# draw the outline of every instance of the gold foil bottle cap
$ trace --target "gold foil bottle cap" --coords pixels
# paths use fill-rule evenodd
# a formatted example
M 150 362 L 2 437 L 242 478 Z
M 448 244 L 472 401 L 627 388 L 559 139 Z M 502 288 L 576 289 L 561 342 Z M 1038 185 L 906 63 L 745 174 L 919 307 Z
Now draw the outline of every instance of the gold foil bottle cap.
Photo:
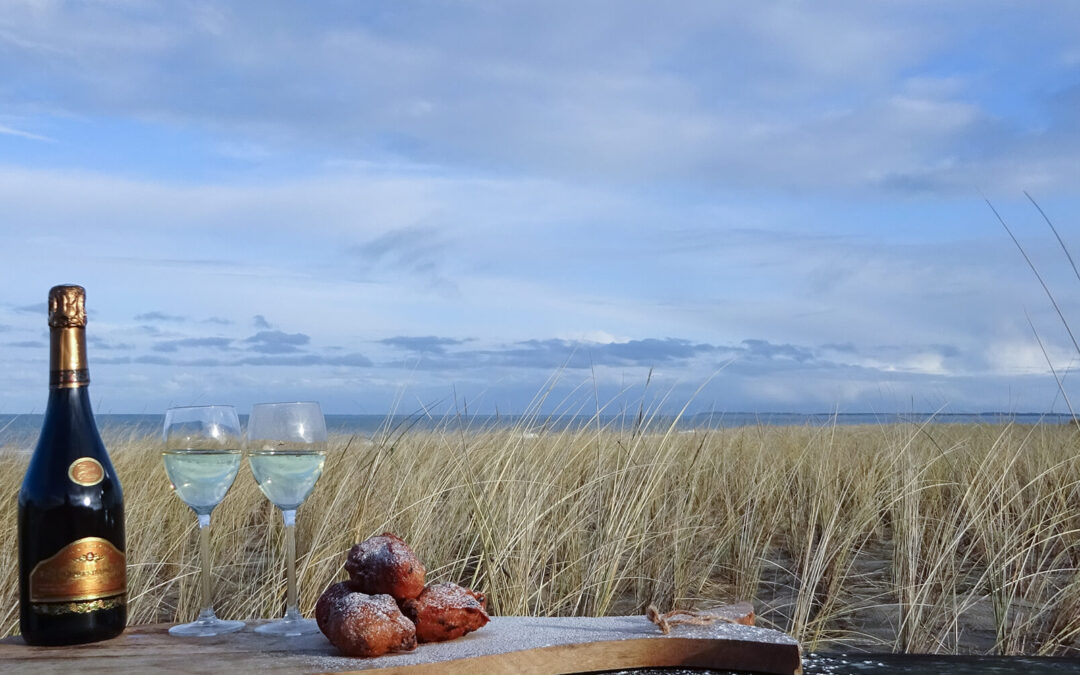
M 50 288 L 49 297 L 49 307 L 48 326 L 53 327 L 86 327 L 85 298 L 85 288 L 75 285 L 61 285 Z

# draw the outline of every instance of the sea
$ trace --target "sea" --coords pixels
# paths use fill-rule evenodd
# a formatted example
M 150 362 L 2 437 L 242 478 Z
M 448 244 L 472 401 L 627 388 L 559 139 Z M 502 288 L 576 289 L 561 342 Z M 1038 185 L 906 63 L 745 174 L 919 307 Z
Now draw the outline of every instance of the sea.
M 987 412 L 965 413 L 878 413 L 710 412 L 678 416 L 669 416 L 656 414 L 595 416 L 581 415 L 401 415 L 357 415 L 327 414 L 325 418 L 329 434 L 355 435 L 368 438 L 387 433 L 395 434 L 409 430 L 467 430 L 520 429 L 525 433 L 569 430 L 592 426 L 621 430 L 644 428 L 655 431 L 666 431 L 673 428 L 678 432 L 751 426 L 805 426 L 907 424 L 1069 424 L 1074 418 L 1064 413 L 1027 413 Z M 160 434 L 164 418 L 164 414 L 102 414 L 94 416 L 102 434 L 129 436 Z M 43 421 L 43 414 L 0 414 L 0 448 L 33 448 Z M 240 415 L 241 424 L 246 424 L 246 415 Z

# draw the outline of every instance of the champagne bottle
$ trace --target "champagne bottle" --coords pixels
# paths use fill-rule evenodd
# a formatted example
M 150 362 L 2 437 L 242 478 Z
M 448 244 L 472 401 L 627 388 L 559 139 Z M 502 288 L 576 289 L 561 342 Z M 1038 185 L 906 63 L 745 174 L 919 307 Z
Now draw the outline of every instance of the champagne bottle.
M 50 356 L 49 397 L 41 433 L 24 478 L 18 501 L 18 530 L 20 601 L 20 630 L 26 642 L 33 645 L 57 645 L 90 642 L 120 635 L 126 624 L 126 567 L 122 488 L 97 430 L 90 406 L 85 333 L 85 290 L 78 286 L 56 286 L 49 293 Z

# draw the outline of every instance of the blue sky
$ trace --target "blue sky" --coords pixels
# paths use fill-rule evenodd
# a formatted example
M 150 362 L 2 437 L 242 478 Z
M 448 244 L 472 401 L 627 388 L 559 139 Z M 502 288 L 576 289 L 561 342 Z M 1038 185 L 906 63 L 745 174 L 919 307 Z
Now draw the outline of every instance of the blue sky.
M 42 411 L 48 378 L 44 299 L 51 284 L 80 283 L 88 288 L 94 402 L 98 412 L 157 412 L 172 404 L 318 399 L 333 413 L 380 413 L 468 402 L 470 410 L 520 412 L 555 381 L 548 407 L 634 403 L 735 411 L 1065 410 L 1027 315 L 1070 393 L 1077 354 L 1037 281 L 983 200 L 992 199 L 1041 270 L 1066 316 L 1080 322 L 1080 281 L 1023 190 L 1036 198 L 1080 257 L 1080 7 L 1072 2 L 622 2 L 202 2 L 7 0 L 0 22 L 0 412 Z

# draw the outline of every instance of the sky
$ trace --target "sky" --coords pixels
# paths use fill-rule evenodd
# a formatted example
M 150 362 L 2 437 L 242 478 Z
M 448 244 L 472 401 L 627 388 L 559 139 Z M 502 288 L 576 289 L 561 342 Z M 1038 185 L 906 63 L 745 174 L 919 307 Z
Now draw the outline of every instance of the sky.
M 507 413 L 636 409 L 759 412 L 1068 411 L 1067 396 L 1080 406 L 1076 348 L 1065 325 L 1080 321 L 1080 279 L 1065 252 L 1080 255 L 1080 4 L 1072 2 L 924 1 L 722 2 L 564 1 L 227 2 L 128 0 L 4 0 L 0 18 L 0 413 L 42 412 L 47 397 L 48 341 L 44 301 L 52 284 L 86 286 L 92 399 L 97 413 L 157 413 L 172 405 L 319 400 L 327 413 L 377 414 L 428 409 Z M 988 204 L 1007 222 L 1061 309 L 1055 307 Z M 1063 248 L 1025 190 L 1056 226 Z

